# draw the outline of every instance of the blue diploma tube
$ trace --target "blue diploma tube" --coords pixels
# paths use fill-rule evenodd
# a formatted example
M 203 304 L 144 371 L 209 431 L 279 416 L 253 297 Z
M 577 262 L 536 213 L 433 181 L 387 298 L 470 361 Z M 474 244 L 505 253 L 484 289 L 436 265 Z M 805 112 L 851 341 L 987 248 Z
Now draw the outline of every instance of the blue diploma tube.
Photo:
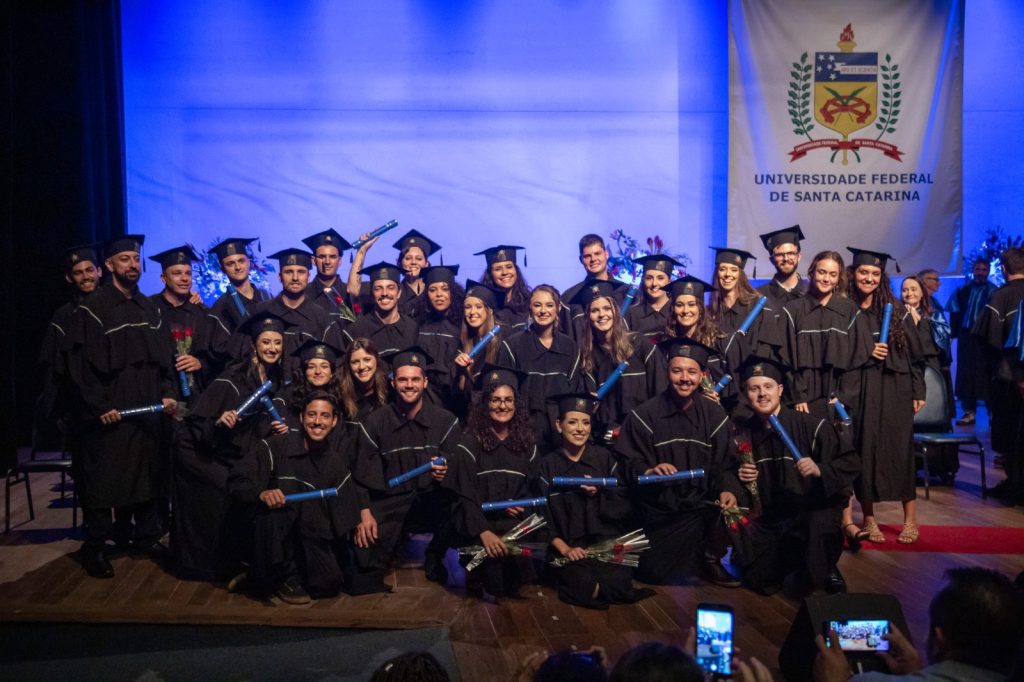
M 784 428 L 776 415 L 770 415 L 769 419 L 772 429 L 776 431 L 795 461 L 799 461 L 803 457 L 790 436 Z
M 638 286 L 635 284 L 631 284 L 620 307 L 620 315 L 624 315 L 634 300 L 638 292 Z
M 230 282 L 227 286 L 227 290 L 232 299 L 241 318 L 245 318 L 248 314 L 241 296 L 238 291 Z
M 481 507 L 484 512 L 519 507 L 531 508 L 533 507 L 546 506 L 548 498 L 542 497 L 536 498 L 527 498 L 511 500 L 487 502 L 482 503 Z
M 142 407 L 130 408 L 123 410 L 118 410 L 119 415 L 123 418 L 163 412 L 164 408 L 163 402 L 162 403 Z
M 628 362 L 625 361 L 620 363 L 606 379 L 599 388 L 596 394 L 597 399 L 600 400 L 604 398 L 619 379 L 628 366 Z
M 273 403 L 272 399 L 264 395 L 259 399 L 262 405 L 271 416 L 273 420 L 284 423 L 284 421 Z
M 236 413 L 240 417 L 272 387 L 272 382 L 268 379 L 236 409 Z
M 496 324 L 488 333 L 475 344 L 467 354 L 471 359 L 476 357 L 501 330 L 501 326 Z
M 767 303 L 767 297 L 762 296 L 757 301 L 740 326 L 737 331 L 742 334 L 746 335 Z
M 879 343 L 887 344 L 893 311 L 893 305 L 890 303 L 886 303 L 883 309 L 880 334 L 879 335 Z
M 189 382 L 187 372 L 184 370 L 178 370 L 178 374 L 180 387 L 182 395 L 185 399 L 191 396 L 191 391 L 189 387 Z
M 731 383 L 733 379 L 731 375 L 725 373 L 719 380 L 715 385 L 713 389 L 715 393 L 721 394 L 725 387 L 726 387 Z
M 557 476 L 552 478 L 552 485 L 563 487 L 570 487 L 582 485 L 586 485 L 598 487 L 615 487 L 619 484 L 616 478 L 606 478 L 567 477 Z
M 651 474 L 639 475 L 637 483 L 641 485 L 692 479 L 705 477 L 705 472 L 703 468 L 680 471 L 674 474 L 668 475 Z
M 852 423 L 852 420 L 848 412 L 843 404 L 837 399 L 833 405 L 841 421 L 844 425 L 848 425 Z
M 373 230 L 366 239 L 357 239 L 352 245 L 353 249 L 358 249 L 370 240 L 378 237 L 398 225 L 397 220 L 392 220 Z
M 428 471 L 435 465 L 442 466 L 446 464 L 446 460 L 442 457 L 437 457 L 426 463 L 418 466 L 400 475 L 393 478 L 388 481 L 388 488 L 396 487 Z
M 309 500 L 314 499 L 323 499 L 337 496 L 339 491 L 335 488 L 326 488 L 311 491 L 296 493 L 285 495 L 285 501 L 289 503 Z

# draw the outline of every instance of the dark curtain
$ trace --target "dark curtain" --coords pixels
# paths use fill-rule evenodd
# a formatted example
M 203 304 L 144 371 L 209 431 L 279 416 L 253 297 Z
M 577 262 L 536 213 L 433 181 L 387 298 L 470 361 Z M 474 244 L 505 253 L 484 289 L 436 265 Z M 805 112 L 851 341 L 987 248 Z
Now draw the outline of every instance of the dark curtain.
M 125 198 L 119 2 L 19 0 L 4 6 L 7 53 L 4 151 L 7 163 L 7 207 L 0 251 L 2 278 L 0 316 L 0 391 L 4 391 L 0 404 L 0 457 L 6 468 L 13 460 L 17 446 L 30 444 L 33 406 L 38 394 L 38 354 L 41 337 L 53 311 L 67 300 L 70 294 L 58 258 L 69 246 L 100 241 L 125 232 Z

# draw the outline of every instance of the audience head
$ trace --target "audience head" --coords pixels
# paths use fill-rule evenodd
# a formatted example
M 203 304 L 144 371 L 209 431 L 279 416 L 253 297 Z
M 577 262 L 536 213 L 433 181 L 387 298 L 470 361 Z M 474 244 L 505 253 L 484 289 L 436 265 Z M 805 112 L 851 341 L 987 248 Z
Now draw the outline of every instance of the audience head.
M 427 652 L 411 652 L 402 654 L 386 662 L 374 672 L 370 679 L 371 682 L 448 682 L 450 678 L 447 672 L 437 659 L 431 654 Z
M 556 653 L 548 657 L 536 672 L 534 676 L 534 682 L 603 682 L 609 678 L 603 664 L 603 656 L 597 650 L 585 652 L 569 651 Z
M 677 646 L 655 642 L 646 642 L 635 647 L 622 656 L 612 671 L 609 678 L 610 682 L 703 682 L 704 673 L 696 662 L 693 657 Z
M 1004 273 L 1008 278 L 1011 276 L 1020 276 L 1024 275 L 1024 248 L 1016 247 L 1012 247 L 1005 250 L 1000 258 L 1002 268 Z

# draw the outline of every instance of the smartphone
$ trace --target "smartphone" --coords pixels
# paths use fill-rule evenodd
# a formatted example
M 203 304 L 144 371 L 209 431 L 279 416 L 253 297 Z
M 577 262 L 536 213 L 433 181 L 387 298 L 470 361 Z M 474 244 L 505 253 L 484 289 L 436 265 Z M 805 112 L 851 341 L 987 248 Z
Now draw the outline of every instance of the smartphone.
M 734 616 L 733 609 L 726 605 L 706 603 L 700 603 L 697 610 L 696 647 L 697 661 L 701 668 L 717 677 L 732 676 L 731 661 L 733 653 L 733 638 Z
M 888 651 L 890 642 L 882 637 L 890 632 L 890 621 L 882 619 L 875 620 L 858 620 L 826 621 L 826 635 L 829 629 L 836 632 L 842 650 L 853 652 L 867 652 Z M 830 639 L 826 636 L 826 643 L 830 646 Z

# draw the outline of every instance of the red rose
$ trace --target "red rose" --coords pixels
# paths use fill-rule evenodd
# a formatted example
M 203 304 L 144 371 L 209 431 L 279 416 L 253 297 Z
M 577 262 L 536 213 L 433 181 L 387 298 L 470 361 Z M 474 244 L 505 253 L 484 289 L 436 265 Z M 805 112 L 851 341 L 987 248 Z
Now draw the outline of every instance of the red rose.
M 192 335 L 192 330 L 190 327 L 186 327 L 184 331 L 185 338 L 186 337 L 191 337 Z
M 342 298 L 340 295 L 336 295 L 334 298 L 334 299 L 337 304 L 341 304 L 342 302 Z
M 728 528 L 731 532 L 735 533 L 739 532 L 740 527 L 738 523 L 734 521 L 734 522 L 729 523 Z
M 743 441 L 737 444 L 737 451 L 741 454 L 748 454 L 752 452 L 752 444 L 748 441 Z
M 739 518 L 739 523 L 744 526 L 749 526 L 750 522 L 749 518 L 745 516 Z
M 173 329 L 172 332 L 172 337 L 176 340 L 182 340 L 183 336 L 182 330 L 178 329 Z
M 524 556 L 528 557 L 532 556 L 532 550 L 529 548 L 523 547 L 525 548 L 521 548 L 521 552 L 522 556 Z

